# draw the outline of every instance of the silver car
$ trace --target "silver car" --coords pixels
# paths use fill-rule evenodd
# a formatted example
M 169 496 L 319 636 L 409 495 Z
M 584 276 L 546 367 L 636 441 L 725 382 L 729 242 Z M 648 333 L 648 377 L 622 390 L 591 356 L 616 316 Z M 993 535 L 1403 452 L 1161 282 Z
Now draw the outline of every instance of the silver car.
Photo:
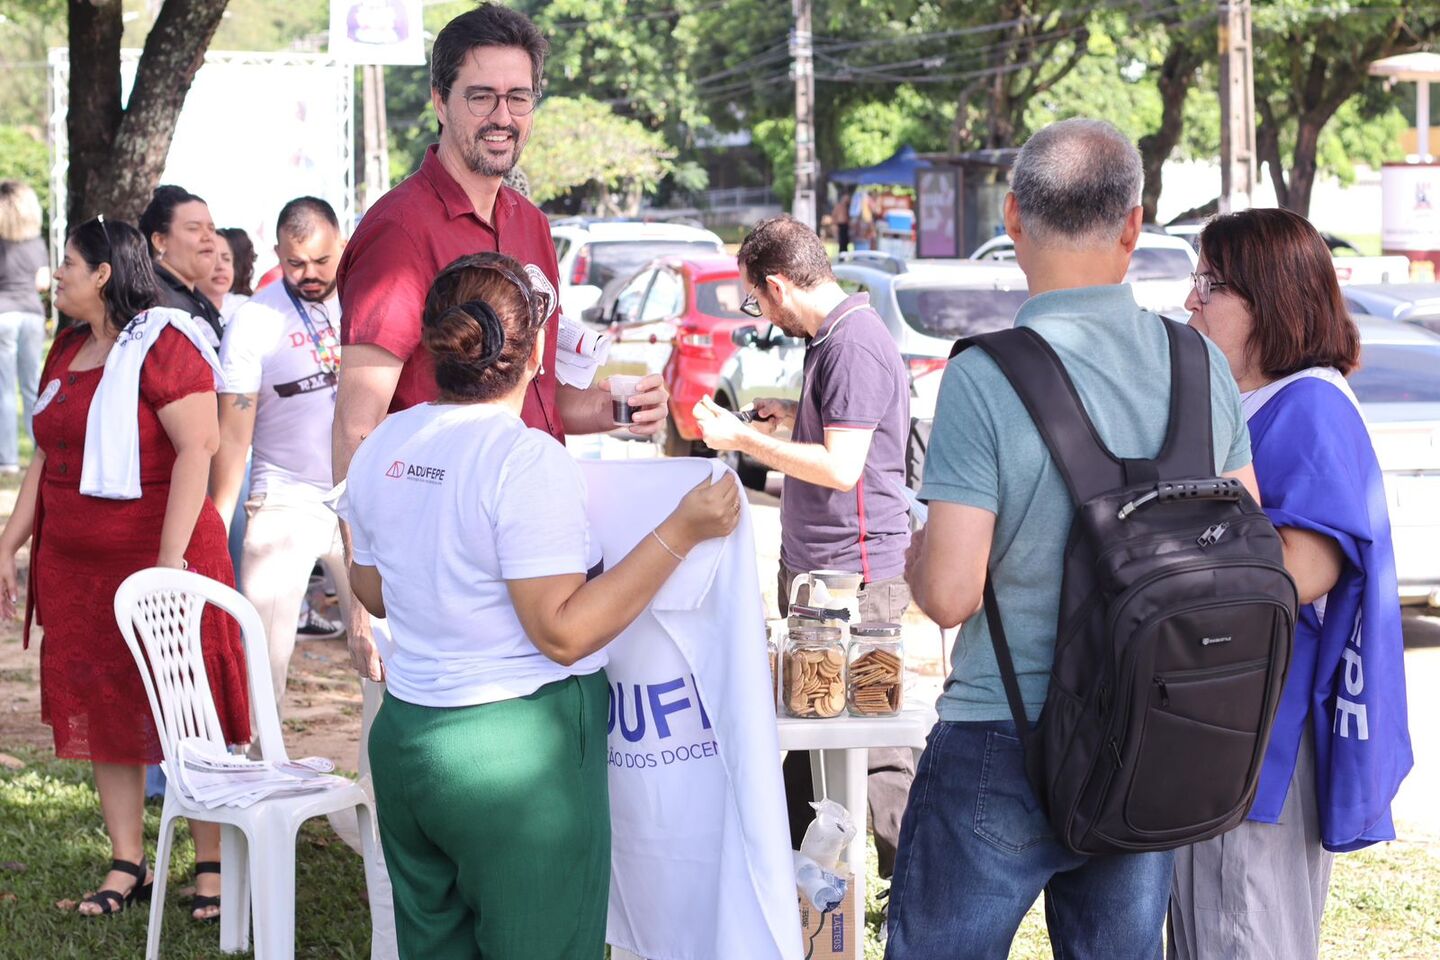
M 1402 602 L 1426 602 L 1440 606 L 1440 337 L 1416 325 L 1357 315 L 1362 345 L 1361 367 L 1348 379 L 1360 405 L 1383 473 Z
M 1350 285 L 1342 288 L 1342 293 L 1351 314 L 1361 314 L 1419 324 L 1434 332 L 1440 332 L 1440 283 L 1383 283 Z

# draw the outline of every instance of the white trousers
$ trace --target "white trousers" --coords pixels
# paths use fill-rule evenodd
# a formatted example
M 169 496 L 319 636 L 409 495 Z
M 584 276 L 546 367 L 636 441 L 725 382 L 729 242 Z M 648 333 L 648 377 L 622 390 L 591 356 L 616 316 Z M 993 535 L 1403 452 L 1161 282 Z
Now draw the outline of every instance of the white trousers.
M 246 501 L 247 524 L 242 555 L 242 592 L 257 609 L 266 633 L 276 705 L 283 719 L 287 675 L 296 640 L 298 619 L 312 570 L 317 561 L 327 568 L 335 583 L 342 608 L 342 620 L 347 621 L 350 593 L 336 514 L 322 503 L 260 494 Z

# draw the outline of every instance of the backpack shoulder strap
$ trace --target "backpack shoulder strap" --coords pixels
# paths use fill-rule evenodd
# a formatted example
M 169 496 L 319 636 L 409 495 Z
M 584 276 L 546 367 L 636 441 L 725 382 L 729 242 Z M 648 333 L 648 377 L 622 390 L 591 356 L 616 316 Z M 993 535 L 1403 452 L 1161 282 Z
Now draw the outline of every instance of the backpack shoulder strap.
M 1215 474 L 1213 425 L 1212 421 L 1209 353 L 1201 334 L 1186 324 L 1162 319 L 1169 339 L 1171 379 L 1171 395 L 1167 433 L 1162 450 L 1154 462 L 1160 480 L 1170 480 L 1209 477 Z
M 1044 338 L 1029 328 L 1017 327 L 958 341 L 952 351 L 952 358 L 972 346 L 981 348 L 993 358 L 1021 400 L 1044 441 L 1076 506 L 1101 495 L 1121 488 L 1127 484 L 1127 462 L 1114 457 L 1102 441 L 1058 355 Z

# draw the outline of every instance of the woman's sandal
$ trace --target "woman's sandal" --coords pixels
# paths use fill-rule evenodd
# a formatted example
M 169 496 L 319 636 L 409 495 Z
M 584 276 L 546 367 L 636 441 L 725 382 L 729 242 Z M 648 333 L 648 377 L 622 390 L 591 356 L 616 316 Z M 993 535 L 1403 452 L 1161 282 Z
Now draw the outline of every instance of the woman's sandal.
M 220 915 L 218 911 L 214 916 L 204 917 L 194 917 L 194 911 L 212 908 L 219 908 L 221 904 L 221 896 L 203 896 L 198 894 L 192 897 L 190 905 L 192 919 L 196 922 L 205 923 L 218 922 Z M 195 873 L 197 877 L 201 874 L 221 874 L 221 863 L 217 861 L 197 861 L 195 865 Z
M 127 873 L 137 878 L 135 883 L 126 894 L 110 889 L 102 889 L 86 898 L 81 902 L 98 906 L 101 912 L 94 914 L 82 913 L 82 916 L 93 917 L 105 916 L 121 912 L 136 900 L 147 901 L 152 897 L 153 882 L 145 882 L 147 867 L 144 858 L 137 863 L 113 859 L 110 867 L 110 871 Z

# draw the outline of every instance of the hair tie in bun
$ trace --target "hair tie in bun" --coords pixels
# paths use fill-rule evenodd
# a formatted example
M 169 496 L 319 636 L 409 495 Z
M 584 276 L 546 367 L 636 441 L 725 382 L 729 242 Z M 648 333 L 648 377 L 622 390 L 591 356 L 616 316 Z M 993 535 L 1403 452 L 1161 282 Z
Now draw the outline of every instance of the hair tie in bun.
M 493 308 L 485 301 L 473 299 L 457 305 L 454 309 L 462 311 L 474 319 L 482 328 L 485 338 L 485 350 L 482 356 L 470 361 L 471 366 L 478 369 L 490 366 L 498 359 L 504 348 L 506 340 L 503 322 Z

